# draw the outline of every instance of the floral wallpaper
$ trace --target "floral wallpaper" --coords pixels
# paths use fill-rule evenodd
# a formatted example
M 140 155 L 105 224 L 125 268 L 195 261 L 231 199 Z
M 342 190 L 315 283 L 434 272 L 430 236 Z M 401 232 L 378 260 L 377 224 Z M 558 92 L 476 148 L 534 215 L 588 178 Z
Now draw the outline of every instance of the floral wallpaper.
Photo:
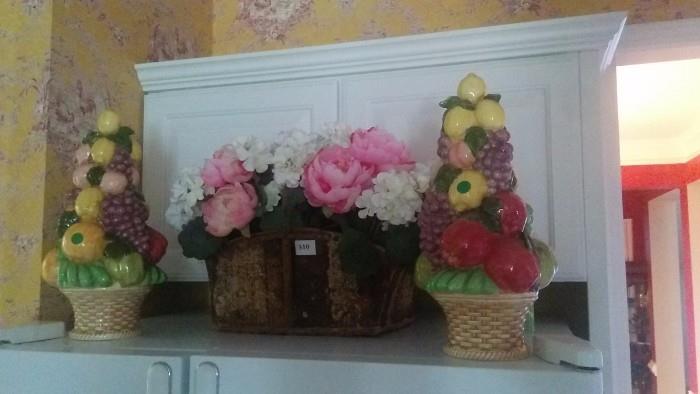
M 47 106 L 46 83 L 49 77 L 49 58 L 51 19 L 51 0 L 8 0 L 0 2 L 0 48 L 3 54 L 0 58 L 0 152 L 0 326 L 18 324 L 36 317 L 38 310 L 39 277 L 40 273 L 42 213 L 35 208 L 43 206 L 44 190 L 44 172 L 46 140 Z
M 40 264 L 43 252 L 56 242 L 55 223 L 62 208 L 61 199 L 70 188 L 72 154 L 83 134 L 93 128 L 98 113 L 107 106 L 119 112 L 124 123 L 140 132 L 142 117 L 142 92 L 134 70 L 134 63 L 203 56 L 211 54 L 211 0 L 0 0 L 0 48 L 4 49 L 0 63 L 0 141 L 0 326 L 20 324 L 37 318 L 41 307 L 41 318 L 62 318 L 68 310 L 56 291 L 46 287 L 40 288 Z
M 213 0 L 214 17 L 213 24 L 213 54 L 223 54 L 295 47 L 431 32 L 559 17 L 624 10 L 628 11 L 630 24 L 683 18 L 700 17 L 700 0 L 607 0 L 589 1 L 553 0 L 328 0 Z

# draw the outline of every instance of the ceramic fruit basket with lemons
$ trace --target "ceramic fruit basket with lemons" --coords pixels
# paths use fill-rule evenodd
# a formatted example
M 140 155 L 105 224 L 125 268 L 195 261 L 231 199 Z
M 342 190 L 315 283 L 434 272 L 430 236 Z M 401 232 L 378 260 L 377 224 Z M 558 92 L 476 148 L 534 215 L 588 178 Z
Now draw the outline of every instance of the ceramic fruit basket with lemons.
M 149 212 L 144 199 L 138 190 L 140 179 L 137 165 L 141 159 L 141 148 L 132 129 L 119 125 L 119 115 L 107 109 L 98 117 L 97 130 L 87 134 L 74 156 L 76 167 L 73 173 L 74 190 L 67 196 L 65 210 L 60 217 L 57 230 L 59 239 L 57 246 L 46 254 L 42 266 L 42 277 L 47 283 L 60 289 L 71 302 L 75 317 L 75 327 L 69 334 L 71 338 L 83 340 L 109 340 L 137 335 L 141 302 L 153 285 L 163 283 L 167 277 L 156 265 L 165 253 L 167 242 L 164 236 L 146 224 Z
M 421 254 L 416 265 L 416 280 L 441 306 L 447 317 L 448 342 L 443 350 L 453 357 L 481 360 L 512 360 L 527 357 L 530 350 L 524 334 L 526 323 L 532 316 L 532 307 L 539 290 L 550 283 L 556 270 L 556 262 L 548 246 L 532 236 L 532 210 L 515 192 L 517 182 L 512 168 L 513 150 L 505 123 L 505 113 L 499 102 L 501 95 L 487 94 L 484 80 L 470 73 L 459 84 L 457 96 L 450 97 L 439 104 L 446 109 L 438 144 L 438 155 L 443 163 L 425 196 L 419 217 Z

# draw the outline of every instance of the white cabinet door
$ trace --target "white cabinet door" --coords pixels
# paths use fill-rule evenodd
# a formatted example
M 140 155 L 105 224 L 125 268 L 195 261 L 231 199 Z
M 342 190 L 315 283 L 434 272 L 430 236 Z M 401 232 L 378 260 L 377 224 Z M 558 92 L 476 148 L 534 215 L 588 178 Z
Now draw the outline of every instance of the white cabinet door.
M 208 279 L 203 264 L 185 259 L 177 241 L 177 232 L 166 224 L 164 214 L 167 207 L 170 187 L 183 167 L 201 167 L 204 161 L 219 147 L 242 135 L 255 135 L 271 141 L 279 131 L 295 128 L 312 131 L 324 123 L 337 121 L 337 81 L 333 79 L 246 85 L 156 93 L 146 95 L 145 100 L 143 183 L 144 194 L 151 207 L 151 225 L 163 231 L 169 241 L 168 252 L 161 266 L 168 274 L 170 279 L 178 281 L 197 280 L 203 281 Z
M 502 94 L 502 104 L 506 112 L 506 124 L 512 136 L 511 140 L 515 148 L 514 168 L 519 181 L 518 193 L 535 209 L 535 236 L 553 246 L 560 265 L 556 280 L 586 281 L 586 266 L 584 226 L 579 73 L 578 56 L 573 54 L 427 68 L 360 75 L 344 78 L 341 85 L 341 121 L 363 126 L 378 125 L 386 128 L 409 142 L 418 161 L 436 159 L 436 141 L 439 135 L 443 110 L 437 105 L 443 98 L 455 94 L 457 84 L 467 72 L 478 73 L 487 83 L 489 92 Z
M 42 393 L 61 394 L 123 394 L 127 393 L 140 394 L 186 394 L 185 359 L 180 357 L 168 357 L 125 355 L 112 355 L 79 353 L 0 350 L 0 392 L 16 394 L 38 394 Z
M 581 372 L 552 365 L 537 369 L 531 361 L 504 363 L 480 363 L 465 367 L 457 365 L 461 362 L 455 359 L 455 366 L 416 365 L 408 363 L 389 364 L 360 362 L 233 357 L 202 357 L 196 356 L 191 358 L 190 394 L 301 394 L 322 393 L 345 394 L 383 394 L 390 393 L 413 394 L 494 394 L 559 394 L 565 392 L 569 394 L 593 394 L 602 392 L 602 381 L 600 372 L 591 373 Z

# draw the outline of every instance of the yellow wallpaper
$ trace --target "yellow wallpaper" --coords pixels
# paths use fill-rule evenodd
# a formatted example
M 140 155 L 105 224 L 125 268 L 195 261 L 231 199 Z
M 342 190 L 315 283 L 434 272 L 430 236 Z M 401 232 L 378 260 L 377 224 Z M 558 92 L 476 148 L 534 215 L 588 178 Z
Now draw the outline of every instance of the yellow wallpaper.
M 41 240 L 42 214 L 37 208 L 43 206 L 46 121 L 46 83 L 48 79 L 51 20 L 51 1 L 11 1 L 0 1 L 0 88 L 0 176 L 0 326 L 17 324 L 35 318 L 38 312 L 39 266 L 42 250 Z
M 209 55 L 211 51 L 211 0 L 0 0 L 0 71 L 0 201 L 0 326 L 18 324 L 37 318 L 39 311 L 40 283 L 40 264 L 42 252 L 56 241 L 55 224 L 62 207 L 63 196 L 71 187 L 72 154 L 84 133 L 93 128 L 97 114 L 106 107 L 117 109 L 125 123 L 140 131 L 142 116 L 142 94 L 133 66 L 137 63 Z M 55 319 L 62 303 L 50 289 L 43 288 L 42 316 Z
M 431 32 L 559 17 L 580 15 L 622 10 L 627 10 L 630 23 L 637 23 L 695 17 L 700 17 L 700 0 L 455 0 L 229 0 L 213 0 L 214 17 L 213 28 L 213 54 L 224 54 L 314 45 Z

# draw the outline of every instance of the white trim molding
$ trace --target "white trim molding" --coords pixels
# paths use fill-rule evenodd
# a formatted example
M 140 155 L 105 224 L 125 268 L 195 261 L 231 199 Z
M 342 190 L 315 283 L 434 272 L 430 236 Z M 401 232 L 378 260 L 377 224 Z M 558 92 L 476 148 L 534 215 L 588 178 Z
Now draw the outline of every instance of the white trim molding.
M 499 59 L 545 55 L 557 53 L 605 49 L 603 67 L 610 63 L 627 16 L 624 12 L 609 13 L 485 27 L 383 39 L 319 46 L 153 63 L 136 65 L 138 76 L 145 93 L 191 88 L 270 82 L 306 78 L 311 78 L 444 65 Z

